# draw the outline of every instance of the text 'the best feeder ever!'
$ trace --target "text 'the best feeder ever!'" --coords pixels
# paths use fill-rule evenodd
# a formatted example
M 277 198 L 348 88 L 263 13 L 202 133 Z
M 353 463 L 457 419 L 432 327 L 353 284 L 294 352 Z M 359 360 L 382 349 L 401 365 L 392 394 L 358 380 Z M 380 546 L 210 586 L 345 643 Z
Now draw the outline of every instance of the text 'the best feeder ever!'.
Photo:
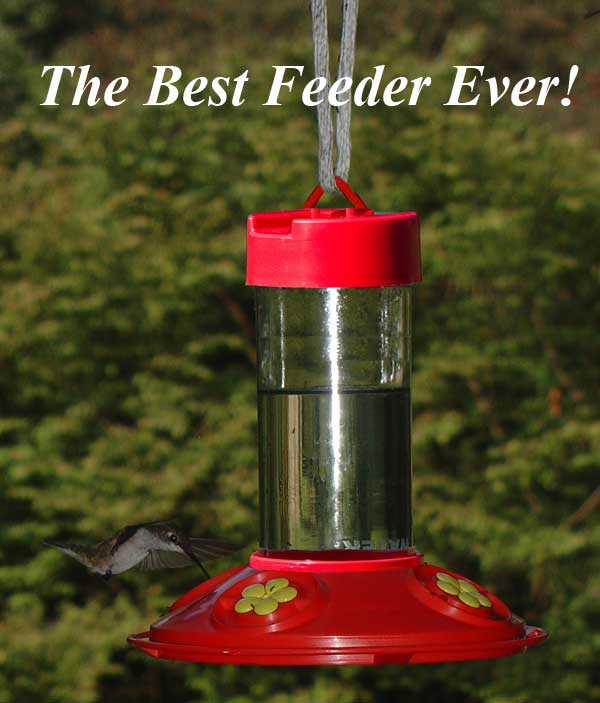
M 419 226 L 416 212 L 376 214 L 339 178 L 338 185 L 354 207 L 322 210 L 316 206 L 323 189 L 317 186 L 302 209 L 250 215 L 247 236 L 247 284 L 255 287 L 258 360 L 259 481 L 260 487 L 260 547 L 245 564 L 205 581 L 182 597 L 148 631 L 129 637 L 129 642 L 154 657 L 211 663 L 285 665 L 417 663 L 494 658 L 518 653 L 547 639 L 544 630 L 528 626 L 499 599 L 471 579 L 426 563 L 413 546 L 411 506 L 411 335 L 410 328 L 411 286 L 421 281 Z

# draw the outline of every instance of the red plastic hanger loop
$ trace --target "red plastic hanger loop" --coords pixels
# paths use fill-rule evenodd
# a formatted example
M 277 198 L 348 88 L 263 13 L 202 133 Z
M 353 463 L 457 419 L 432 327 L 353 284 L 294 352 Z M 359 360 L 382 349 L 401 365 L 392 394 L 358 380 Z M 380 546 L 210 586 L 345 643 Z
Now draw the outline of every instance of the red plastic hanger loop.
M 347 182 L 338 176 L 335 176 L 335 180 L 339 190 L 349 201 L 355 209 L 359 209 L 364 210 L 368 209 L 366 205 L 359 195 L 352 190 Z M 302 208 L 314 208 L 324 193 L 324 189 L 319 183 L 309 195 Z

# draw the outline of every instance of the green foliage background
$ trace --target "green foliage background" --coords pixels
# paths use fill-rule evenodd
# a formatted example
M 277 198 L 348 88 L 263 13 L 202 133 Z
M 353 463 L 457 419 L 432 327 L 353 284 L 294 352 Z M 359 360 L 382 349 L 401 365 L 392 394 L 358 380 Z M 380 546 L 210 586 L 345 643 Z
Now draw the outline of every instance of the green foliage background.
M 297 206 L 315 183 L 315 114 L 301 105 L 298 91 L 280 108 L 262 108 L 274 63 L 312 64 L 307 4 L 288 0 L 193 2 L 189 0 L 3 0 L 0 17 L 0 703 L 87 703 L 225 701 L 379 703 L 403 698 L 428 703 L 586 703 L 600 700 L 600 428 L 599 407 L 600 179 L 598 145 L 599 21 L 581 19 L 590 6 L 579 0 L 540 3 L 445 0 L 419 3 L 361 1 L 357 76 L 384 62 L 390 75 L 433 75 L 433 86 L 416 107 L 355 109 L 352 184 L 378 210 L 417 209 L 422 215 L 424 273 L 415 308 L 414 420 L 415 514 L 417 544 L 430 561 L 462 571 L 489 586 L 521 614 L 552 632 L 549 644 L 522 657 L 479 663 L 419 667 L 258 669 L 154 662 L 124 643 L 198 579 L 194 571 L 126 575 L 110 588 L 40 543 L 46 539 L 99 540 L 124 524 L 177 514 L 189 530 L 254 545 L 257 529 L 253 318 L 251 294 L 244 286 L 244 222 L 248 212 Z M 455 63 L 486 64 L 488 75 L 567 75 L 572 62 L 581 65 L 571 109 L 561 108 L 558 94 L 543 108 L 443 108 Z M 140 108 L 156 63 L 178 63 L 188 76 L 238 73 L 249 66 L 252 82 L 243 108 Z M 131 76 L 128 102 L 119 108 L 39 108 L 48 83 L 39 76 L 44 63 L 90 64 L 105 77 Z

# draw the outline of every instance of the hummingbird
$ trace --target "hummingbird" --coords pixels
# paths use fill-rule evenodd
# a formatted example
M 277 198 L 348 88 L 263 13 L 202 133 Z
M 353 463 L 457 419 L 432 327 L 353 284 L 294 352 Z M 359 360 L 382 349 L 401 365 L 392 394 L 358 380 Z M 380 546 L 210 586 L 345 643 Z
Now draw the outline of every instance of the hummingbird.
M 124 572 L 134 567 L 144 570 L 185 567 L 194 563 L 199 566 L 207 579 L 211 577 L 201 562 L 224 557 L 237 551 L 242 547 L 218 540 L 186 536 L 168 522 L 159 521 L 125 527 L 110 538 L 92 546 L 51 542 L 44 542 L 45 546 L 55 548 L 73 558 L 88 568 L 90 572 L 99 574 L 107 581 L 113 576 Z

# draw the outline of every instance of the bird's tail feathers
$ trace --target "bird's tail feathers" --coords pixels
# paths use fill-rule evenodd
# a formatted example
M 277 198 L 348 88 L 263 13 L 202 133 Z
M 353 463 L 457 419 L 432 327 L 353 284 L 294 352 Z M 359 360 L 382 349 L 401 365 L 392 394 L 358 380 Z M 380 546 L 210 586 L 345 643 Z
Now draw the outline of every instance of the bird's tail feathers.
M 42 545 L 56 549 L 73 558 L 85 566 L 90 566 L 91 562 L 89 547 L 77 544 L 68 544 L 56 542 L 52 542 L 44 541 Z

